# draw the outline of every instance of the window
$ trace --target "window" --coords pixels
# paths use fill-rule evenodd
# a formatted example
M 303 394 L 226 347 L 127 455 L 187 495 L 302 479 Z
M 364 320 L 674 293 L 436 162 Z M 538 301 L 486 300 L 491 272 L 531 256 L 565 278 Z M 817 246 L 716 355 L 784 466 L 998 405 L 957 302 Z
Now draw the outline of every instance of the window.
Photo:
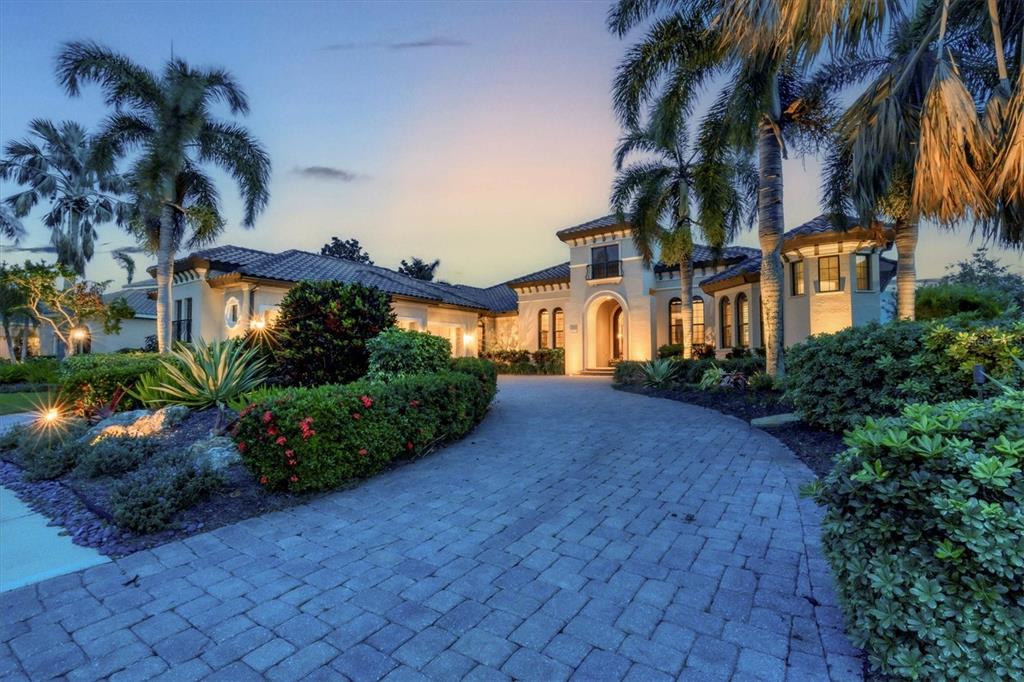
M 726 297 L 720 300 L 720 312 L 721 346 L 724 348 L 732 348 L 732 307 L 729 299 Z
M 856 285 L 857 290 L 866 291 L 871 290 L 871 256 L 867 254 L 856 254 L 855 259 Z
M 538 348 L 543 349 L 550 348 L 550 318 L 547 309 L 542 309 L 538 314 Z
M 486 349 L 486 326 L 483 319 L 479 319 L 477 325 L 477 355 L 482 357 Z
M 617 277 L 621 275 L 621 263 L 619 259 L 619 244 L 610 244 L 608 245 L 593 247 L 591 250 L 591 264 L 588 269 L 588 279 L 599 279 L 609 277 Z
M 749 348 L 750 344 L 750 311 L 749 300 L 745 293 L 739 293 L 736 298 L 736 308 L 738 335 L 738 344 L 740 347 Z
M 791 287 L 791 295 L 796 296 L 805 294 L 804 270 L 804 260 L 800 260 L 790 263 Z
M 228 300 L 225 307 L 225 322 L 228 328 L 233 329 L 239 322 L 241 305 L 238 299 L 232 296 Z
M 682 303 L 680 298 L 672 298 L 669 303 L 669 344 L 682 344 Z
M 560 308 L 555 308 L 552 313 L 554 334 L 554 348 L 564 348 L 564 311 Z
M 172 333 L 174 340 L 189 343 L 192 341 L 192 297 L 174 300 L 174 318 L 172 322 Z
M 819 292 L 831 292 L 840 290 L 840 271 L 839 256 L 827 256 L 818 258 Z
M 693 298 L 692 344 L 695 346 L 705 344 L 705 315 L 703 298 L 697 296 Z

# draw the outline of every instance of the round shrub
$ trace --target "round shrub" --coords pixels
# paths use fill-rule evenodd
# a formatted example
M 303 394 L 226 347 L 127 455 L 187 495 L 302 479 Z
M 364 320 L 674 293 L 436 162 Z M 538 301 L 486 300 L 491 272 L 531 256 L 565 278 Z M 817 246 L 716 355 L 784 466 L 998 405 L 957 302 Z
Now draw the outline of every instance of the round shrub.
M 451 344 L 446 338 L 423 332 L 401 330 L 397 328 L 388 328 L 367 342 L 369 354 L 368 378 L 386 380 L 402 375 L 431 373 L 447 370 L 451 355 Z
M 133 471 L 154 458 L 158 450 L 158 442 L 153 438 L 144 437 L 114 436 L 105 438 L 92 445 L 79 441 L 73 446 L 77 452 L 75 459 L 76 465 L 75 470 L 76 474 L 89 478 L 118 475 Z
M 961 283 L 941 283 L 920 288 L 916 291 L 915 302 L 915 315 L 918 320 L 929 320 L 949 317 L 954 315 L 967 314 L 980 319 L 993 319 L 1001 316 L 1012 303 L 1012 298 L 999 290 Z
M 367 342 L 384 330 L 393 326 L 395 317 L 391 309 L 388 295 L 378 289 L 356 283 L 346 284 L 335 281 L 303 281 L 291 288 L 282 301 L 275 328 L 279 345 L 278 354 L 279 366 L 285 380 L 289 385 L 304 386 L 350 382 L 363 376 L 367 373 L 369 356 Z
M 220 485 L 221 481 L 218 475 L 210 470 L 197 468 L 187 455 L 170 455 L 151 465 L 129 473 L 114 486 L 110 498 L 114 521 L 118 526 L 140 533 L 151 533 L 161 530 L 167 526 L 178 512 L 192 505 Z
M 905 407 L 899 416 L 870 420 L 847 436 L 848 449 L 839 456 L 834 472 L 809 490 L 827 510 L 822 527 L 825 552 L 835 574 L 852 639 L 869 653 L 871 662 L 887 674 L 908 679 L 1021 679 L 1024 675 L 1024 509 L 1024 392 L 1008 391 L 1000 397 L 932 405 L 914 404 Z
M 881 325 L 876 323 L 850 328 L 834 334 L 817 335 L 790 348 L 787 353 L 786 396 L 803 419 L 813 425 L 836 431 L 856 426 L 866 416 L 895 415 L 908 402 L 921 401 L 940 402 L 976 396 L 976 388 L 973 382 L 973 367 L 979 363 L 990 376 L 999 379 L 1013 371 L 1012 357 L 1024 355 L 1024 320 L 1005 320 L 982 322 L 953 317 L 940 323 L 896 322 Z
M 111 403 L 119 390 L 131 391 L 142 376 L 159 368 L 162 356 L 157 353 L 106 353 L 76 355 L 66 358 L 61 364 L 58 376 L 61 399 L 74 405 L 76 412 L 89 414 Z M 137 398 L 125 392 L 117 405 L 118 410 L 138 409 L 144 406 Z

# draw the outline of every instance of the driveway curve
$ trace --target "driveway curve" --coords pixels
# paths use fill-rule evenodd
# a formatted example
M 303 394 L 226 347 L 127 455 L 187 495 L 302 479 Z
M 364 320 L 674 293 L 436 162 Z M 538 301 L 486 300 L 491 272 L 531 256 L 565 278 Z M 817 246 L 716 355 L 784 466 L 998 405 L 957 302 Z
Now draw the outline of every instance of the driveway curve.
M 779 442 L 743 422 L 702 408 L 612 390 L 603 379 L 516 377 L 501 379 L 499 395 L 489 416 L 468 438 L 424 459 L 289 510 L 269 514 L 3 595 L 0 677 L 40 679 L 280 679 L 677 679 L 848 680 L 861 678 L 861 659 L 848 642 L 817 538 L 819 513 L 797 490 L 813 474 Z

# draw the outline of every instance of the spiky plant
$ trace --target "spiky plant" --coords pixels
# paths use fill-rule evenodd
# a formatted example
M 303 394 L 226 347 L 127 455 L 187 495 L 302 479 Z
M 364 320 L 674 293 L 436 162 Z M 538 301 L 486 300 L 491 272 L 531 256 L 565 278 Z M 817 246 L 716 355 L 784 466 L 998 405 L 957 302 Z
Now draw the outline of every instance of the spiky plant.
M 242 395 L 253 391 L 267 379 L 266 366 L 257 349 L 234 340 L 206 342 L 202 340 L 192 344 L 179 344 L 166 359 L 160 360 L 160 369 L 142 376 L 130 393 L 146 405 L 163 405 L 176 404 L 198 409 L 214 407 L 218 408 L 218 430 L 224 427 L 225 408 Z
M 664 388 L 669 385 L 678 378 L 679 372 L 681 365 L 674 358 L 659 358 L 645 362 L 640 365 L 640 370 L 643 376 L 643 382 L 646 387 L 659 389 Z
M 106 120 L 100 135 L 105 153 L 112 158 L 132 149 L 138 153 L 130 171 L 141 227 L 155 243 L 157 258 L 157 334 L 160 351 L 167 351 L 171 344 L 170 306 L 174 255 L 184 232 L 190 229 L 196 234 L 217 232 L 224 223 L 207 202 L 184 207 L 179 200 L 183 193 L 182 186 L 201 182 L 212 187 L 212 183 L 200 170 L 206 165 L 218 166 L 232 176 L 240 188 L 244 206 L 243 226 L 251 227 L 269 200 L 270 159 L 260 144 L 244 127 L 216 119 L 211 108 L 217 103 L 226 104 L 232 115 L 243 115 L 250 111 L 247 96 L 231 75 L 223 69 L 195 69 L 179 58 L 170 58 L 159 75 L 93 42 L 73 42 L 65 44 L 58 58 L 58 78 L 70 96 L 78 96 L 84 83 L 97 83 L 114 112 Z

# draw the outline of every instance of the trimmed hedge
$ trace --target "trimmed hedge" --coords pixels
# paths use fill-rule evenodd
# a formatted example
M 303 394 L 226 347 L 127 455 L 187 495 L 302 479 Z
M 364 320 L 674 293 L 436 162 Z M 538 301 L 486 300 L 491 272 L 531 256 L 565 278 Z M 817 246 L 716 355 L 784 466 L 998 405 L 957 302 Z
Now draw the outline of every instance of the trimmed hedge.
M 61 365 L 58 376 L 60 398 L 72 404 L 77 412 L 93 412 L 111 401 L 118 388 L 132 389 L 141 376 L 159 368 L 159 359 L 171 357 L 155 353 L 110 353 L 77 355 L 65 359 Z M 137 399 L 126 393 L 118 405 L 119 410 L 139 409 L 145 406 Z
M 367 378 L 386 380 L 402 375 L 413 374 L 435 373 L 447 369 L 451 355 L 451 345 L 448 339 L 428 333 L 389 327 L 367 342 L 367 348 L 369 352 L 369 366 Z
M 835 574 L 853 643 L 867 651 L 873 664 L 889 675 L 911 679 L 1024 679 L 1024 503 L 1024 392 L 1010 390 L 1000 397 L 932 405 L 914 404 L 904 407 L 900 416 L 870 420 L 847 436 L 848 449 L 839 456 L 833 473 L 807 490 L 827 511 L 822 525 L 824 550 Z
M 0 361 L 0 384 L 33 384 L 42 385 L 56 383 L 60 362 L 54 358 L 31 358 L 22 363 L 13 363 L 6 361 Z
M 906 403 L 918 401 L 939 402 L 974 397 L 973 368 L 979 363 L 991 377 L 1008 377 L 1013 371 L 1012 356 L 1024 356 L 1024 320 L 1004 320 L 985 323 L 958 318 L 949 318 L 939 323 L 895 322 L 882 325 L 876 323 L 850 328 L 834 334 L 818 335 L 790 348 L 787 354 L 786 396 L 807 423 L 838 432 L 856 425 L 866 416 L 895 415 Z M 990 394 L 994 390 L 989 383 L 985 389 Z
M 499 374 L 527 375 L 560 375 L 565 373 L 565 360 L 564 349 L 560 348 L 553 349 L 542 349 L 532 352 L 525 350 L 498 350 L 486 352 L 483 356 L 495 363 Z
M 915 300 L 915 315 L 918 320 L 934 320 L 961 314 L 966 314 L 981 319 L 994 319 L 1003 315 L 1013 302 L 1012 297 L 1000 290 L 959 283 L 941 283 L 923 287 L 917 290 Z
M 232 432 L 245 464 L 263 486 L 295 492 L 331 489 L 348 480 L 377 473 L 395 459 L 421 453 L 442 442 L 457 439 L 469 432 L 483 417 L 494 394 L 494 371 L 477 360 L 462 359 L 451 363 L 457 371 L 400 376 L 387 383 L 364 380 L 345 385 L 328 385 L 312 388 L 279 389 L 243 411 Z

